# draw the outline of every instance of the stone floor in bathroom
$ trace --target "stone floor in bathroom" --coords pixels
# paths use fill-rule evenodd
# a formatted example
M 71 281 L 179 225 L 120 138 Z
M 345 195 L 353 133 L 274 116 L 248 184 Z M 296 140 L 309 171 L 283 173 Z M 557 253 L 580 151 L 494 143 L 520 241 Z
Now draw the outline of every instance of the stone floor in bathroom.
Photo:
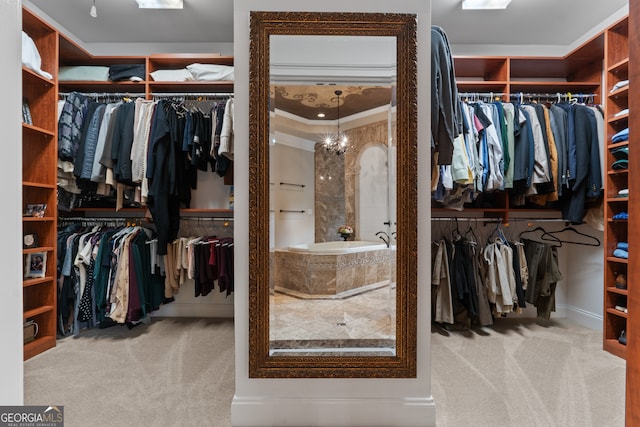
M 270 297 L 270 340 L 283 342 L 288 341 L 301 341 L 305 340 L 317 342 L 330 340 L 334 342 L 342 340 L 359 340 L 363 343 L 382 342 L 388 342 L 395 339 L 395 287 L 386 286 L 342 299 L 300 299 L 277 292 Z

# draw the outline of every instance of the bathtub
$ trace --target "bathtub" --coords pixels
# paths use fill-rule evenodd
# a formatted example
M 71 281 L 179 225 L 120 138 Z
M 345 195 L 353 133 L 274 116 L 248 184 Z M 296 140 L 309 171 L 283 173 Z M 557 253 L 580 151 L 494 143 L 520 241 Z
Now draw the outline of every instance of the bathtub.
M 384 243 L 365 241 L 331 241 L 325 242 L 296 245 L 288 247 L 289 250 L 294 252 L 317 253 L 335 254 L 342 253 L 352 253 L 376 250 L 386 249 L 386 245 Z
M 270 271 L 273 275 L 270 279 L 273 290 L 290 294 L 300 298 L 344 298 L 373 289 L 395 283 L 396 252 L 394 247 L 388 248 L 382 242 L 356 241 L 333 241 L 327 242 L 291 246 L 273 251 Z

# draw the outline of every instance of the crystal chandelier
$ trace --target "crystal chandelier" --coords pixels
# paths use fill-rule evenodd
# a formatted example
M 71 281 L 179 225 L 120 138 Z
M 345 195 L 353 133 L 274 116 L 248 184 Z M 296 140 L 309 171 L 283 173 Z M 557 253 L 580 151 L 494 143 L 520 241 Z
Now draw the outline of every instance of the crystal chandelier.
M 344 93 L 340 90 L 333 91 L 336 95 L 337 107 L 337 132 L 333 134 L 326 135 L 323 140 L 323 145 L 327 151 L 339 155 L 343 154 L 350 148 L 348 138 L 346 134 L 340 131 L 340 96 Z

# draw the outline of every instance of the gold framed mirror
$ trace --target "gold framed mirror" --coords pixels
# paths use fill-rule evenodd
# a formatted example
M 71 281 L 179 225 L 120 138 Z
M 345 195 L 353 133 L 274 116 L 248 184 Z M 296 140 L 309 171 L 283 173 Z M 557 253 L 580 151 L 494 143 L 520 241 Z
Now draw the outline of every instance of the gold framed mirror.
M 416 15 L 410 14 L 287 12 L 251 12 L 250 35 L 250 63 L 249 166 L 250 170 L 249 193 L 249 378 L 411 378 L 416 376 L 417 256 L 417 134 Z M 388 349 L 368 353 L 350 344 L 329 350 L 314 351 L 304 344 L 285 352 L 275 351 L 270 331 L 273 326 L 270 314 L 272 310 L 274 261 L 271 218 L 274 208 L 270 195 L 272 185 L 283 185 L 304 188 L 305 184 L 298 183 L 274 182 L 271 174 L 271 147 L 274 86 L 271 77 L 272 38 L 297 36 L 337 37 L 391 38 L 395 45 L 395 65 L 393 83 L 393 121 L 385 124 L 393 150 L 393 168 L 387 174 L 395 176 L 391 188 L 394 200 L 387 199 L 392 211 L 385 222 L 389 226 L 385 243 L 375 256 L 381 258 L 393 251 L 394 275 L 384 283 L 393 293 L 391 316 L 392 344 Z M 342 91 L 336 90 L 337 104 L 340 105 Z M 313 209 L 301 209 L 300 214 L 308 213 Z M 338 114 L 338 134 L 341 119 Z M 393 232 L 393 249 L 390 241 Z M 357 263 L 363 263 L 359 255 Z

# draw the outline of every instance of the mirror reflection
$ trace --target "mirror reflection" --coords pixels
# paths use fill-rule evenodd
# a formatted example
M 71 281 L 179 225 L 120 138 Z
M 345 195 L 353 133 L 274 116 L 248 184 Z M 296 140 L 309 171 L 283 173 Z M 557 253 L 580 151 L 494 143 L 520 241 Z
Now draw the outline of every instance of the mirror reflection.
M 396 95 L 396 37 L 324 36 L 274 36 L 270 37 L 269 202 L 269 355 L 334 355 L 392 356 L 396 354 Z

